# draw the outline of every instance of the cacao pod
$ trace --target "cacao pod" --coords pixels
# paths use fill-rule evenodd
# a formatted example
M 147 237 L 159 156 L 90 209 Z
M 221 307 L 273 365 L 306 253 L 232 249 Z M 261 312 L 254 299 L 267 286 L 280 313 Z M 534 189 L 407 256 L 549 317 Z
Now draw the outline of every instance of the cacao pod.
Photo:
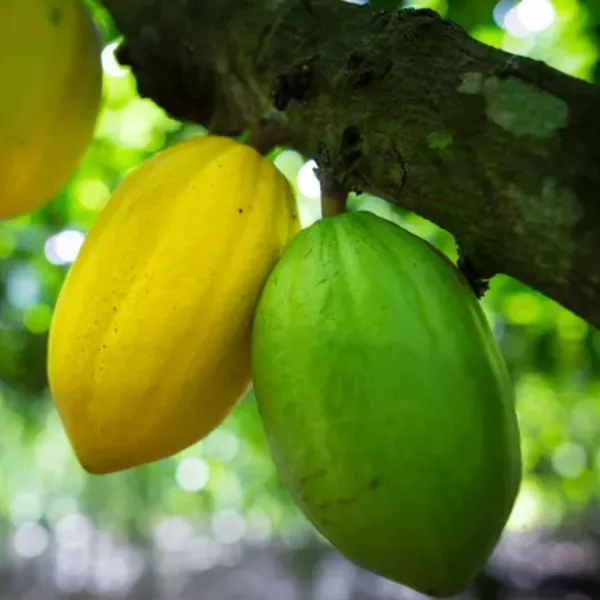
M 521 470 L 519 436 L 511 384 L 500 352 L 472 290 L 452 263 L 426 242 L 392 223 L 364 211 L 322 219 L 295 237 L 272 272 L 259 301 L 253 329 L 253 379 L 257 401 L 274 460 L 282 480 L 299 507 L 320 532 L 349 559 L 371 571 L 424 593 L 439 596 L 451 595 L 464 589 L 494 548 L 512 508 L 519 485 Z
M 261 290 L 284 245 L 298 229 L 295 200 L 289 184 L 270 161 L 251 148 L 227 138 L 208 136 L 185 141 L 151 158 L 124 180 L 94 223 L 66 279 L 58 299 L 50 329 L 48 375 L 54 401 L 81 464 L 91 473 L 113 472 L 166 457 L 198 441 L 221 422 L 250 383 L 250 344 L 253 313 Z
M 51 199 L 68 181 L 92 140 L 96 118 L 100 106 L 102 74 L 99 39 L 92 21 L 81 0 L 1 0 L 0 5 L 0 79 L 3 83 L 0 99 L 0 218 L 11 218 L 38 208 Z

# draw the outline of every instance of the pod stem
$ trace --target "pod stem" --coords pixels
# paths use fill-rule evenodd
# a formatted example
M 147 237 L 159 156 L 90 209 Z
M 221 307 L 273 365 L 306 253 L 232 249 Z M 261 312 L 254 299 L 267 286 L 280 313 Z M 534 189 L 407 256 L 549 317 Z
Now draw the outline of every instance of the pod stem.
M 346 208 L 348 193 L 348 189 L 340 183 L 333 181 L 321 180 L 321 197 L 322 217 L 330 217 L 342 214 L 346 212 Z
M 249 129 L 246 144 L 252 147 L 265 157 L 278 146 L 283 145 L 288 141 L 289 135 L 287 130 L 282 123 L 271 119 L 263 119 L 256 123 Z

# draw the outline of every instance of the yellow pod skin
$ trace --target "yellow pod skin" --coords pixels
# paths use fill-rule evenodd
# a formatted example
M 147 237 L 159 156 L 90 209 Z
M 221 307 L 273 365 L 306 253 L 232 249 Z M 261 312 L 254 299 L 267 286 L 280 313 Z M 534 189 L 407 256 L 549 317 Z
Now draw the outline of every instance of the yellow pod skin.
M 0 0 L 0 79 L 2 86 L 0 97 L 0 219 L 12 218 L 41 207 L 67 183 L 92 140 L 96 118 L 100 106 L 102 75 L 99 40 L 93 23 L 80 0 Z
M 164 458 L 192 445 L 214 429 L 230 411 L 250 383 L 250 343 L 253 314 L 264 283 L 285 246 L 299 228 L 293 191 L 285 178 L 270 161 L 251 148 L 225 137 L 205 136 L 182 142 L 151 158 L 124 180 L 94 223 L 63 285 L 54 313 L 49 336 L 48 374 L 52 396 L 80 463 L 89 473 L 100 474 L 122 470 Z

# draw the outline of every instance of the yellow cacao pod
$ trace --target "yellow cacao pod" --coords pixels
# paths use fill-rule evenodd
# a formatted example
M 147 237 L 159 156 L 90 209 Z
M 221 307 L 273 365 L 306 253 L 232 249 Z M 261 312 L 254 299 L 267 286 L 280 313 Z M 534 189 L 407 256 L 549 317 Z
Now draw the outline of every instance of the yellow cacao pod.
M 1 0 L 0 5 L 0 77 L 2 84 L 0 99 L 0 218 L 11 218 L 33 210 L 43 205 L 67 183 L 91 141 L 101 98 L 101 69 L 99 40 L 92 21 L 80 0 Z
M 286 179 L 271 162 L 250 147 L 222 137 L 208 136 L 185 141 L 151 158 L 124 180 L 92 227 L 59 295 L 50 330 L 48 372 L 52 396 L 80 463 L 91 473 L 108 473 L 161 459 L 192 445 L 214 429 L 230 411 L 250 383 L 250 340 L 253 315 L 262 287 L 284 247 L 299 228 L 293 193 Z

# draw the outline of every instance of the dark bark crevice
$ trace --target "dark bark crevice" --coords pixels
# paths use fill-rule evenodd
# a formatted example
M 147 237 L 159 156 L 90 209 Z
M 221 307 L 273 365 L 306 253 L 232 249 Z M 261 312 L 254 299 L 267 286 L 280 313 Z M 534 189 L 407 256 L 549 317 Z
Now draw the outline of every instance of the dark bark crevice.
M 600 89 L 533 60 L 508 54 L 472 40 L 461 28 L 428 10 L 406 10 L 389 14 L 335 0 L 170 0 L 103 0 L 127 40 L 119 56 L 134 69 L 140 93 L 153 99 L 174 117 L 203 124 L 216 133 L 234 135 L 264 119 L 275 120 L 285 129 L 289 145 L 309 156 L 327 156 L 338 181 L 346 187 L 372 193 L 424 216 L 454 234 L 474 269 L 485 278 L 502 272 L 518 279 L 554 299 L 598 327 L 600 321 Z

